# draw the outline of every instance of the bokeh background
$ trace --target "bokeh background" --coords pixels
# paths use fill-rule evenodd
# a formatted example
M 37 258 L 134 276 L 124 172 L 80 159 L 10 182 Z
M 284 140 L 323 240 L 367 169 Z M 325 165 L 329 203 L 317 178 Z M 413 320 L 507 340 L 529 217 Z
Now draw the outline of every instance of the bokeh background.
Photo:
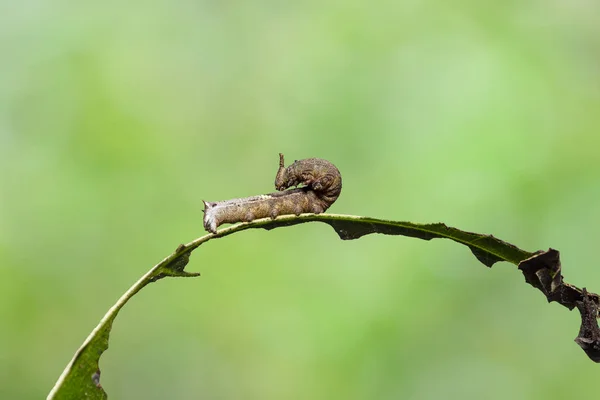
M 1 2 L 0 23 L 0 399 L 44 398 L 79 345 L 116 299 L 141 275 L 183 243 L 202 235 L 202 202 L 271 192 L 280 151 L 290 160 L 318 156 L 333 161 L 343 173 L 344 190 L 330 211 L 417 222 L 443 222 L 462 229 L 493 234 L 530 251 L 552 247 L 561 250 L 566 280 L 599 292 L 600 276 L 596 254 L 600 216 L 600 6 L 594 1 L 458 2 L 257 1 L 55 2 Z M 562 399 L 595 396 L 599 370 L 572 341 L 578 330 L 578 314 L 546 301 L 511 264 L 500 263 L 490 270 L 479 264 L 467 249 L 450 242 L 373 235 L 343 243 L 328 226 L 316 223 L 269 231 L 247 231 L 203 246 L 193 254 L 188 270 L 202 272 L 200 279 L 167 279 L 146 288 L 129 303 L 116 320 L 108 352 L 101 358 L 102 382 L 111 399 Z

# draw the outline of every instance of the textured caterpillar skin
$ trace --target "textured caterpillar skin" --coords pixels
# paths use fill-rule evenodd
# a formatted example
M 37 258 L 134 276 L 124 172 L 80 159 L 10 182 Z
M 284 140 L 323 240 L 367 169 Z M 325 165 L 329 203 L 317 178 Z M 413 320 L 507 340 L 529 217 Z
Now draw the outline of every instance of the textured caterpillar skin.
M 321 201 L 328 204 L 324 208 L 325 211 L 339 196 L 342 188 L 342 180 L 341 175 L 337 167 L 327 160 L 316 158 L 312 158 L 296 161 L 285 169 L 284 164 L 284 157 L 280 152 L 280 160 L 279 169 L 276 176 L 275 183 L 276 189 L 280 191 L 294 186 L 303 185 L 313 190 Z
M 279 215 L 310 213 L 321 213 L 328 209 L 338 197 L 341 192 L 342 180 L 338 169 L 331 162 L 321 159 L 313 158 L 296 161 L 286 168 L 284 164 L 284 156 L 280 153 L 280 162 L 274 185 L 278 191 L 270 194 L 228 200 L 217 202 L 204 202 L 204 228 L 211 233 L 216 233 L 217 227 L 224 223 L 249 222 L 255 219 L 270 217 L 275 218 Z M 302 184 L 302 188 L 288 189 Z

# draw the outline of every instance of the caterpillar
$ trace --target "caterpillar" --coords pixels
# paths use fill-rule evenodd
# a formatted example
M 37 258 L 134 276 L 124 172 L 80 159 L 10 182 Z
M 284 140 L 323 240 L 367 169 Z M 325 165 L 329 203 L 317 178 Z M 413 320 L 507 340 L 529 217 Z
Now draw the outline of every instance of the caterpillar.
M 279 153 L 279 166 L 275 180 L 276 192 L 268 194 L 215 202 L 204 201 L 204 227 L 208 232 L 216 233 L 218 226 L 225 223 L 250 222 L 256 219 L 269 217 L 273 219 L 280 215 L 298 215 L 304 213 L 321 213 L 325 211 L 334 203 L 341 193 L 342 185 L 341 175 L 337 167 L 327 160 L 316 158 L 310 158 L 296 161 L 286 168 L 284 161 L 284 155 Z

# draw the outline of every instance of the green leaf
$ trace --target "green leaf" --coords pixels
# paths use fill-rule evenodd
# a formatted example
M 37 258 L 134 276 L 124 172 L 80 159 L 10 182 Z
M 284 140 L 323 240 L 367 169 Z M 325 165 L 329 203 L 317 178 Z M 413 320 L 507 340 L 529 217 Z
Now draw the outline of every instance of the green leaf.
M 109 337 L 113 322 L 121 309 L 134 295 L 147 285 L 164 277 L 191 277 L 198 276 L 198 273 L 190 273 L 183 271 L 189 260 L 190 250 L 181 244 L 174 253 L 155 266 L 143 276 L 113 305 L 77 351 L 59 378 L 47 399 L 106 399 L 107 395 L 100 383 L 100 370 L 98 365 L 100 356 L 108 347 Z
M 263 227 L 267 229 L 298 224 L 309 221 L 320 221 L 331 225 L 342 240 L 348 240 L 357 239 L 365 235 L 375 233 L 390 235 L 399 235 L 428 240 L 435 238 L 446 238 L 467 246 L 479 261 L 489 267 L 499 261 L 506 261 L 515 264 L 532 256 L 533 253 L 522 250 L 513 245 L 498 239 L 492 236 L 463 231 L 455 228 L 449 227 L 442 223 L 426 224 L 419 224 L 406 222 L 383 220 L 365 217 L 328 214 L 310 215 L 303 219 L 285 219 L 267 220 Z
M 326 223 L 334 229 L 342 240 L 357 239 L 365 235 L 375 233 L 390 235 L 399 235 L 428 240 L 436 238 L 445 238 L 467 246 L 479 261 L 489 267 L 500 261 L 505 261 L 519 266 L 528 283 L 542 291 L 549 301 L 555 301 L 571 309 L 576 306 L 582 314 L 582 324 L 577 342 L 595 362 L 600 362 L 600 330 L 595 320 L 600 302 L 599 296 L 566 283 L 562 279 L 559 255 L 557 251 L 551 249 L 546 252 L 528 252 L 492 236 L 463 231 L 455 228 L 449 227 L 442 223 L 420 224 L 347 215 L 325 214 L 303 214 L 299 216 L 291 215 L 281 216 L 273 220 L 268 218 L 245 223 L 241 223 L 201 237 L 186 245 L 180 245 L 175 252 L 154 267 L 134 284 L 107 313 L 77 351 L 49 394 L 47 399 L 104 399 L 108 396 L 100 384 L 100 371 L 98 365 L 100 357 L 108 347 L 109 334 L 114 320 L 122 307 L 138 292 L 148 284 L 165 277 L 187 277 L 198 276 L 198 273 L 189 273 L 184 270 L 192 251 L 209 240 L 220 238 L 249 229 L 262 228 L 271 229 L 315 221 Z

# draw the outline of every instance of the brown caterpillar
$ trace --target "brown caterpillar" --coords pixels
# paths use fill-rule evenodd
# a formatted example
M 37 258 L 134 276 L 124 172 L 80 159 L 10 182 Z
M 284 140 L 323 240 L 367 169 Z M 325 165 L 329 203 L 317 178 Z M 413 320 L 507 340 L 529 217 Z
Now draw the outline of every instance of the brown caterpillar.
M 279 215 L 310 213 L 321 213 L 327 210 L 340 195 L 342 186 L 342 179 L 339 170 L 330 162 L 322 159 L 312 158 L 296 161 L 286 168 L 284 164 L 284 156 L 280 153 L 279 167 L 275 181 L 275 187 L 279 192 L 262 195 L 216 202 L 204 202 L 204 228 L 211 233 L 216 233 L 217 227 L 224 223 L 250 222 L 255 219 L 270 217 L 274 219 Z M 286 190 L 297 185 L 302 185 L 302 187 Z

